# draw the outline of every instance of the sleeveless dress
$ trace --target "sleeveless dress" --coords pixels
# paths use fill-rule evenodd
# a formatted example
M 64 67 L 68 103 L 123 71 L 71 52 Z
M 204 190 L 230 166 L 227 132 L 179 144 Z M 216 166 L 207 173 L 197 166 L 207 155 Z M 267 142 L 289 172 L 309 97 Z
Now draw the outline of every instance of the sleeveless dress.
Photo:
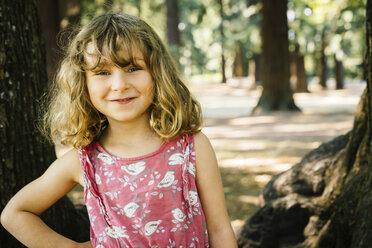
M 133 158 L 125 158 L 113 156 L 106 152 L 98 142 L 94 141 L 90 144 L 79 149 L 79 156 L 84 176 L 84 198 L 90 221 L 90 236 L 93 247 L 98 248 L 108 247 L 112 248 L 123 247 L 161 248 L 166 247 L 209 247 L 205 218 L 198 194 L 195 179 L 195 160 L 194 135 L 185 134 L 169 142 L 164 142 L 158 150 L 149 154 Z

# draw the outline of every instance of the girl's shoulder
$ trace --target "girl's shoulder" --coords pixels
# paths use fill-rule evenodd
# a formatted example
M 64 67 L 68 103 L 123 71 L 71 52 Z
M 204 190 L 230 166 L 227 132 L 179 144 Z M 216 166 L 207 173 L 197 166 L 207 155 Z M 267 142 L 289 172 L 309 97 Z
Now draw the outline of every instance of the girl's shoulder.
M 59 172 L 55 174 L 57 174 L 67 179 L 72 180 L 77 183 L 81 183 L 82 175 L 80 165 L 80 161 L 78 153 L 79 153 L 77 149 L 73 148 L 71 148 L 71 149 L 55 160 L 49 168 L 48 170 L 52 171 L 53 172 Z
M 209 139 L 203 132 L 198 132 L 200 133 L 195 134 L 193 138 L 194 142 L 194 146 L 196 157 L 197 163 L 199 162 L 197 161 L 209 160 L 211 161 L 212 160 L 214 161 L 216 157 L 214 150 L 211 143 Z M 205 163 L 200 163 L 203 164 Z
M 209 139 L 202 131 L 199 132 L 195 134 L 183 134 L 179 136 L 175 139 L 175 142 L 179 142 L 184 144 L 185 146 L 189 146 L 194 150 L 196 151 L 196 154 L 201 154 L 207 151 L 213 150 L 212 146 Z
M 204 133 L 200 131 L 201 132 L 199 132 L 195 134 L 193 134 L 193 140 L 195 144 L 195 146 L 203 148 L 203 147 L 208 146 L 208 147 L 211 146 L 210 140 L 209 139 Z

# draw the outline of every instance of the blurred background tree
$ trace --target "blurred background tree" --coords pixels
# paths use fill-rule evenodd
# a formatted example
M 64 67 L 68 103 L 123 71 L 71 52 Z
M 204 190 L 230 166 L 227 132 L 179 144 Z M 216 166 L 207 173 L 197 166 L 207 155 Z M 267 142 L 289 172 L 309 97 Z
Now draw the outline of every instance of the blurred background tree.
M 274 111 L 301 111 L 296 105 L 293 98 L 292 90 L 290 86 L 290 66 L 289 45 L 288 32 L 287 9 L 287 0 L 280 0 L 274 1 L 266 0 L 262 0 L 262 22 L 261 26 L 262 48 L 261 56 L 262 60 L 262 80 L 263 90 L 257 104 L 253 109 L 253 113 L 269 112 Z
M 261 39 L 262 2 L 258 0 L 155 0 L 151 1 L 147 0 L 136 1 L 132 0 L 96 0 L 92 1 L 84 0 L 61 1 L 57 6 L 48 7 L 47 3 L 40 7 L 48 8 L 53 11 L 42 11 L 42 17 L 55 12 L 59 14 L 47 17 L 48 25 L 57 26 L 55 19 L 63 17 L 66 23 L 67 8 L 71 12 L 75 11 L 77 17 L 81 15 L 81 24 L 85 24 L 93 17 L 108 11 L 115 12 L 124 12 L 139 16 L 151 24 L 160 36 L 167 42 L 172 53 L 178 62 L 183 73 L 193 81 L 228 81 L 232 78 L 240 78 L 249 76 L 248 82 L 253 87 L 261 85 L 262 63 L 261 56 L 262 46 Z M 366 14 L 362 11 L 365 6 L 365 0 L 310 1 L 306 0 L 288 0 L 286 13 L 289 27 L 288 33 L 291 69 L 290 85 L 294 91 L 307 91 L 307 85 L 311 83 L 317 83 L 323 87 L 327 87 L 326 83 L 328 78 L 338 79 L 337 87 L 342 88 L 343 78 L 352 79 L 365 78 L 363 71 L 363 55 L 365 51 L 363 22 Z M 53 41 L 52 32 L 46 32 L 50 37 Z M 224 63 L 226 73 L 221 71 Z M 223 54 L 225 62 L 221 63 Z M 67 23 L 77 23 L 75 20 Z M 64 27 L 60 22 L 58 27 Z M 73 8 L 67 6 L 78 6 Z

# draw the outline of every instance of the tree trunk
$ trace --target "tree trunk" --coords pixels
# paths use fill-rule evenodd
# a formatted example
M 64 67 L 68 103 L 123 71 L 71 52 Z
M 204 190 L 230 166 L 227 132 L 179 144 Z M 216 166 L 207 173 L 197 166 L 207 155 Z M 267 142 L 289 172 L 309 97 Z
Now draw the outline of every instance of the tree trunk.
M 224 26 L 223 28 L 224 22 L 224 13 L 223 4 L 223 0 L 218 0 L 220 17 L 221 21 L 219 29 L 220 29 L 221 47 L 221 74 L 222 78 L 221 82 L 224 83 L 228 82 L 227 81 L 226 76 L 225 64 L 224 47 L 224 42 L 225 38 L 224 33 Z
M 262 80 L 262 63 L 261 54 L 254 54 L 253 56 L 253 60 L 255 67 L 254 65 L 255 70 L 254 71 L 255 83 L 263 81 Z
M 179 20 L 179 18 L 177 0 L 166 0 L 167 17 L 166 20 L 167 28 L 167 32 L 168 44 L 171 45 L 175 45 L 179 46 L 180 44 L 180 39 L 178 26 Z
M 293 247 L 319 248 L 348 247 L 359 248 L 372 247 L 372 215 L 370 209 L 372 205 L 372 155 L 371 151 L 372 139 L 371 127 L 372 117 L 372 0 L 367 0 L 367 52 L 366 56 L 367 72 L 367 88 L 362 96 L 356 112 L 353 129 L 348 134 L 338 137 L 332 141 L 322 145 L 305 156 L 300 163 L 289 170 L 274 177 L 264 188 L 262 199 L 262 208 L 257 212 L 245 223 L 238 242 L 240 247 L 268 247 L 272 248 Z
M 0 32 L 2 36 L 0 47 L 0 97 L 1 101 L 0 110 L 0 138 L 1 142 L 0 149 L 1 154 L 0 175 L 0 191 L 1 195 L 0 212 L 10 198 L 23 186 L 43 173 L 55 157 L 53 146 L 46 143 L 37 132 L 36 125 L 38 118 L 38 110 L 40 97 L 44 94 L 47 87 L 47 75 L 45 67 L 45 50 L 41 34 L 40 24 L 36 6 L 33 1 L 9 0 L 1 0 L 0 5 Z M 67 198 L 62 198 L 56 205 L 43 214 L 45 221 L 57 231 L 71 238 L 82 241 L 89 239 L 89 224 L 85 214 L 81 215 L 85 208 L 78 212 Z M 0 238 L 2 247 L 21 247 L 20 243 L 12 238 L 3 227 L 0 227 Z
M 240 42 L 236 42 L 235 46 L 235 50 L 234 52 L 235 54 L 233 66 L 233 73 L 234 77 L 245 77 L 244 60 L 242 49 L 242 45 Z
M 343 65 L 342 61 L 339 61 L 335 55 L 334 59 L 335 65 L 335 72 L 334 70 L 335 75 L 336 85 L 336 89 L 343 89 L 344 87 L 344 78 Z
M 262 77 L 263 89 L 262 94 L 256 106 L 253 111 L 253 113 L 277 111 L 277 110 L 298 111 L 300 110 L 295 104 L 290 86 L 289 60 L 288 39 L 288 26 L 286 14 L 287 8 L 287 0 L 278 0 L 274 1 L 266 0 L 262 0 L 262 44 L 263 42 L 262 51 L 263 69 Z
M 180 43 L 180 35 L 178 27 L 179 21 L 178 1 L 176 0 L 166 0 L 166 16 L 167 34 L 167 38 L 170 52 L 174 57 L 177 63 L 180 57 L 179 51 Z
M 296 92 L 308 92 L 307 85 L 307 81 L 305 68 L 304 57 L 300 52 L 300 48 L 298 44 L 296 44 L 293 61 L 294 68 L 294 72 L 293 73 L 295 78 L 295 82 Z
M 325 89 L 327 88 L 326 82 L 327 80 L 327 68 L 326 57 L 325 53 L 326 45 L 325 30 L 322 31 L 321 42 L 321 47 L 319 61 L 318 65 L 318 69 L 319 83 L 322 88 Z
M 48 78 L 49 82 L 52 82 L 58 65 L 62 57 L 62 52 L 60 48 L 57 43 L 57 36 L 63 26 L 64 30 L 65 29 L 79 24 L 80 20 L 81 10 L 81 5 L 80 0 L 73 0 L 63 1 L 59 0 L 57 5 L 55 0 L 38 0 L 37 2 L 38 4 L 39 14 L 41 22 L 42 36 L 44 38 L 46 51 L 46 66 Z
M 304 55 L 299 54 L 297 58 L 296 59 L 296 73 L 297 77 L 296 86 L 296 92 L 309 92 L 307 86 L 307 76 L 306 76 Z
M 59 18 L 60 16 L 59 24 L 59 28 L 66 29 L 80 24 L 81 14 L 81 0 L 58 0 Z M 112 0 L 108 1 L 106 1 L 104 6 L 106 11 L 110 10 L 112 6 Z M 42 3 L 46 0 L 40 0 Z M 47 0 L 49 1 L 53 1 L 55 5 L 55 1 L 51 0 Z
M 44 39 L 45 43 L 46 53 L 46 68 L 49 82 L 53 81 L 53 77 L 56 70 L 57 65 L 61 58 L 61 54 L 57 49 L 57 42 L 56 38 L 60 28 L 60 24 L 61 18 L 60 19 L 58 4 L 56 4 L 54 0 L 50 0 L 42 1 L 38 0 L 38 6 L 41 23 L 42 29 L 42 35 Z

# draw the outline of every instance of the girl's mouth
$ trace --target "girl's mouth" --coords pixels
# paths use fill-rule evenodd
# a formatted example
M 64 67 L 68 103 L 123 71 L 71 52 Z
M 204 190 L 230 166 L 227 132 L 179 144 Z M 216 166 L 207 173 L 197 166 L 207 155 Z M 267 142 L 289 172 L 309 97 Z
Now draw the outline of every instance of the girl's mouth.
M 131 102 L 136 98 L 134 97 L 128 97 L 130 98 L 116 99 L 110 101 L 116 103 L 121 104 L 127 104 Z

